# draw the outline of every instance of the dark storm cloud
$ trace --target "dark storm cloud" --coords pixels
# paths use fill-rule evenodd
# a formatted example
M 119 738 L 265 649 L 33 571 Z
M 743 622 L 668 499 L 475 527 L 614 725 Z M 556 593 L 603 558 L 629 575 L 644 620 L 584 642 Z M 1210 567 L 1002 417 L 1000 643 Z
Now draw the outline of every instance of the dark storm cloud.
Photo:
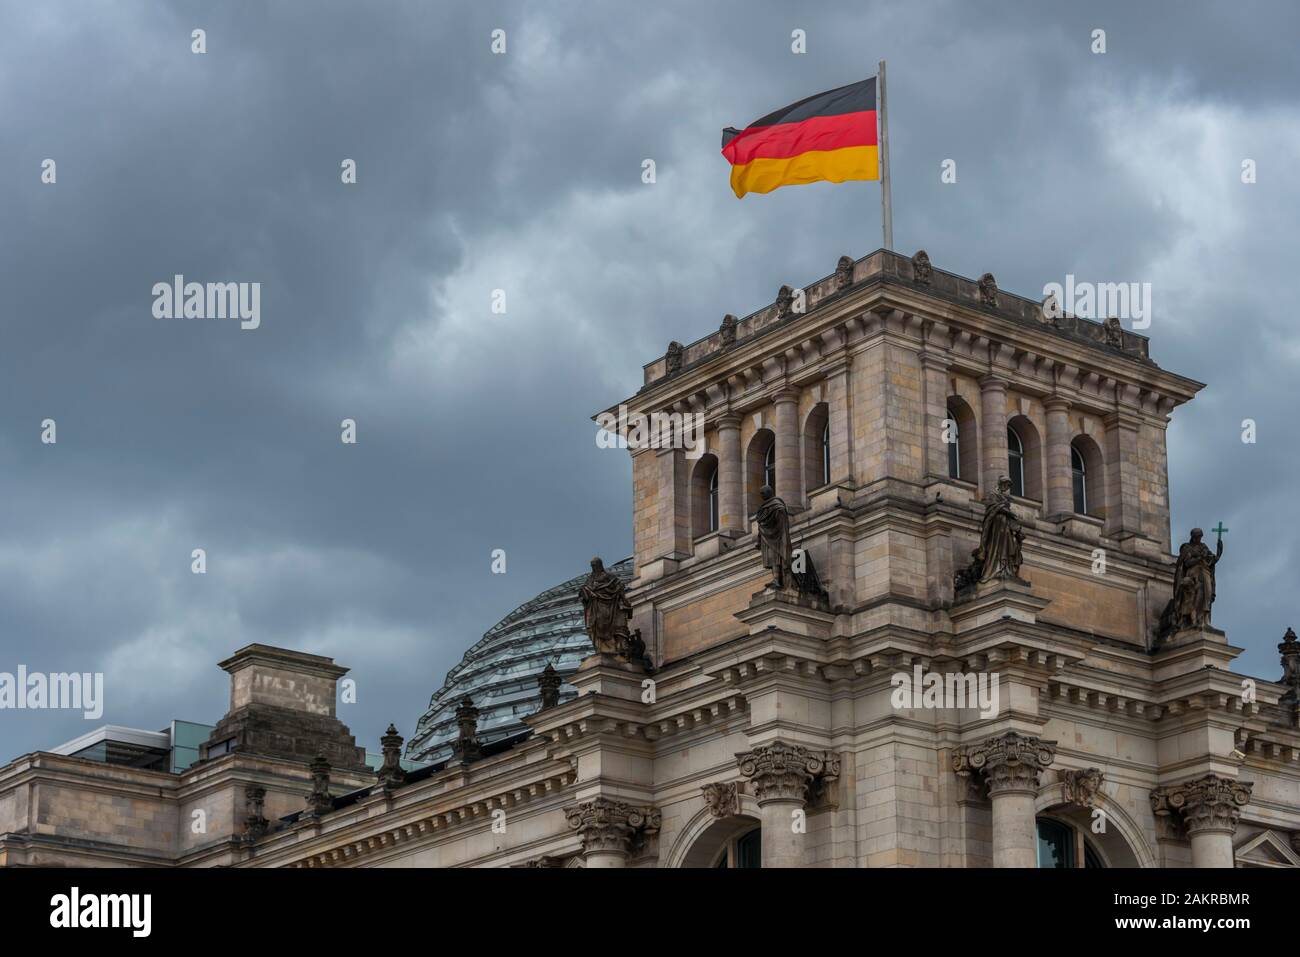
M 1169 441 L 1175 535 L 1222 520 L 1230 527 L 1215 619 L 1247 651 L 1242 670 L 1270 677 L 1291 604 L 1294 449 L 1289 407 L 1300 349 L 1286 310 L 1297 187 L 1285 175 L 1296 146 L 1295 12 L 1260 5 L 826 4 L 793 13 L 788 4 L 162 4 L 107 7 L 70 3 L 6 7 L 0 38 L 0 275 L 4 290 L 0 432 L 0 619 L 6 653 L 0 668 L 105 670 L 108 722 L 160 728 L 170 717 L 216 720 L 227 695 L 215 662 L 243 643 L 262 641 L 330 654 L 355 669 L 361 701 L 342 716 L 370 747 L 389 719 L 408 731 L 441 677 L 483 630 L 527 597 L 579 571 L 593 552 L 612 559 L 631 552 L 627 456 L 596 449 L 589 415 L 637 389 L 641 367 L 672 339 L 691 340 L 770 301 L 780 283 L 805 283 L 880 245 L 876 185 L 807 186 L 734 201 L 717 135 L 809 93 L 858 79 L 889 58 L 896 245 L 967 276 L 994 270 L 1002 287 L 1029 295 L 1064 277 L 1152 281 L 1157 296 L 1151 348 L 1160 364 L 1211 384 L 1175 421 Z M 152 319 L 150 287 L 178 272 L 193 280 L 262 282 L 262 327 Z M 0 714 L 3 757 L 73 737 L 89 724 L 65 714 Z M 1259 161 L 1260 183 L 1240 185 L 1241 158 Z M 489 575 L 491 549 L 507 549 L 509 574 Z M 358 420 L 359 445 L 338 442 L 342 418 Z M 58 446 L 38 443 L 43 418 L 58 420 Z M 194 547 L 208 550 L 209 574 L 189 574 Z M 58 161 L 58 185 L 38 183 L 43 158 Z M 510 52 L 493 57 L 488 33 L 505 28 Z M 358 185 L 339 184 L 342 159 L 358 161 Z M 1259 444 L 1238 441 L 1245 417 L 1258 419 Z M 1107 29 L 1107 54 L 1088 52 L 1092 28 Z M 944 158 L 958 161 L 958 184 L 938 182 Z M 207 30 L 208 54 L 189 53 L 193 28 Z M 789 53 L 793 28 L 807 30 L 808 54 Z M 508 293 L 506 315 L 488 311 L 494 288 Z M 640 183 L 642 159 L 656 160 L 658 183 Z

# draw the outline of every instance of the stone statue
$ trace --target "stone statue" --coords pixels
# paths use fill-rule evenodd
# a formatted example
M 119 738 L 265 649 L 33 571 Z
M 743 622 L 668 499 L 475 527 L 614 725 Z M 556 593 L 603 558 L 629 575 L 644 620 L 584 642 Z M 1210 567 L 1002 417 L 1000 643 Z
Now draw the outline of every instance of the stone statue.
M 771 486 L 764 485 L 760 491 L 762 502 L 754 516 L 758 529 L 756 545 L 761 550 L 763 566 L 773 570 L 773 580 L 770 586 L 782 591 L 795 585 L 792 573 L 793 551 L 790 533 L 790 522 L 788 509 L 783 500 L 776 496 Z
M 1022 562 L 1023 529 L 1012 508 L 1011 481 L 1004 476 L 999 478 L 996 491 L 986 500 L 978 556 L 981 567 L 979 582 L 985 582 L 1007 578 L 1019 579 L 1019 572 Z
M 1210 624 L 1211 607 L 1216 597 L 1215 568 L 1224 551 L 1221 535 L 1214 553 L 1202 542 L 1203 532 L 1201 528 L 1193 528 L 1188 542 L 1181 545 L 1175 569 L 1174 594 L 1161 617 L 1162 638 L 1186 629 L 1198 629 Z
M 613 656 L 626 656 L 630 636 L 627 623 L 632 611 L 622 579 L 606 570 L 601 559 L 597 557 L 591 560 L 592 571 L 579 589 L 579 596 L 583 606 L 585 628 L 598 654 Z
M 999 478 L 996 491 L 986 499 L 979 546 L 973 550 L 970 564 L 954 576 L 954 588 L 958 592 L 984 582 L 1007 579 L 1023 581 L 1019 575 L 1022 559 L 1023 529 L 1013 510 L 1010 492 L 1012 482 L 1004 476 Z

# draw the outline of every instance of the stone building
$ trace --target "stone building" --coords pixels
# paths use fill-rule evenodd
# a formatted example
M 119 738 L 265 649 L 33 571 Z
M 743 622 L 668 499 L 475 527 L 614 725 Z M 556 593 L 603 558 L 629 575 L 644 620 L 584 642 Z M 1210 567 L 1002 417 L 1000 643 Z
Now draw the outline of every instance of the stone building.
M 1283 680 L 1247 679 L 1228 670 L 1239 649 L 1206 620 L 1214 586 L 1193 595 L 1207 613 L 1191 628 L 1177 615 L 1165 437 L 1170 414 L 1202 386 L 1153 362 L 1147 339 L 1110 322 L 1047 316 L 1041 304 L 935 268 L 923 252 L 911 257 L 880 250 L 802 289 L 782 287 L 773 304 L 652 361 L 621 415 L 703 416 L 702 445 L 669 441 L 632 448 L 634 554 L 626 588 L 632 632 L 644 642 L 652 668 L 613 656 L 548 653 L 575 626 L 574 598 L 548 591 L 485 636 L 431 703 L 408 752 L 433 763 L 403 766 L 397 728 L 382 738 L 385 762 L 376 775 L 334 712 L 335 683 L 345 669 L 317 656 L 250 645 L 222 664 L 231 675 L 232 703 L 192 765 L 172 773 L 37 751 L 0 769 L 0 856 L 4 863 L 273 867 L 412 866 L 1219 867 L 1300 866 L 1300 644 L 1289 630 L 1281 645 Z M 787 505 L 792 543 L 814 574 L 793 591 L 770 588 L 751 521 L 769 485 Z M 981 525 L 1004 477 L 1015 557 L 1011 574 L 988 578 Z

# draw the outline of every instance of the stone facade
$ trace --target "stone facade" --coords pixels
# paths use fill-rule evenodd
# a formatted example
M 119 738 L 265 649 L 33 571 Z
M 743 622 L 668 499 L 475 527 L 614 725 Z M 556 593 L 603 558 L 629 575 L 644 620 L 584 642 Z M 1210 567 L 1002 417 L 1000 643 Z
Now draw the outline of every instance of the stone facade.
M 527 717 L 528 733 L 481 749 L 469 734 L 454 760 L 380 783 L 357 767 L 338 728 L 318 727 L 312 740 L 336 746 L 327 761 L 330 804 L 306 814 L 312 755 L 263 735 L 175 776 L 134 771 L 36 752 L 0 770 L 0 852 L 7 864 L 60 862 L 197 866 L 715 866 L 735 841 L 758 828 L 765 867 L 1037 866 L 1049 827 L 1058 859 L 1072 866 L 1300 866 L 1300 745 L 1294 639 L 1284 642 L 1287 682 L 1256 679 L 1250 694 L 1228 667 L 1240 651 L 1214 626 L 1154 640 L 1173 583 L 1165 432 L 1170 413 L 1202 387 L 1153 363 L 1144 336 L 1074 317 L 1045 318 L 1039 303 L 935 268 L 927 256 L 878 251 L 801 290 L 784 290 L 772 305 L 649 363 L 631 412 L 704 414 L 706 455 L 659 447 L 632 450 L 633 620 L 657 665 L 653 674 L 593 656 L 569 680 L 579 694 Z M 1008 470 L 1008 425 L 1023 443 L 1023 482 L 1013 505 L 1024 531 L 1022 579 L 988 582 L 955 597 L 953 581 L 978 541 L 983 499 Z M 750 519 L 769 463 L 792 518 L 792 541 L 814 559 L 830 605 L 767 591 Z M 273 667 L 257 685 L 232 668 L 232 702 L 223 735 L 250 703 L 331 720 L 320 665 Z M 997 689 L 996 704 L 960 693 L 984 680 Z M 716 528 L 701 501 L 717 468 Z M 927 676 L 926 693 L 904 694 L 910 676 Z M 193 811 L 204 810 L 208 831 L 192 834 Z M 959 441 L 951 455 L 944 435 L 955 422 Z

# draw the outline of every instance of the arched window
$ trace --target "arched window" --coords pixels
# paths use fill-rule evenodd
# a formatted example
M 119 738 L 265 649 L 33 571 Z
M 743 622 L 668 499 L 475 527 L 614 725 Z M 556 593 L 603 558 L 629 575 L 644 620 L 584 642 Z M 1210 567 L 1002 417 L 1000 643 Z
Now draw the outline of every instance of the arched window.
M 1078 868 L 1105 868 L 1103 860 L 1082 831 L 1066 823 L 1050 818 L 1039 817 L 1037 821 L 1038 853 L 1038 867 L 1045 869 Z
M 769 429 L 763 428 L 757 430 L 750 439 L 745 451 L 744 480 L 746 514 L 752 516 L 761 504 L 761 488 L 765 485 L 770 485 L 780 494 L 776 484 L 775 453 L 775 433 Z
M 719 527 L 719 483 L 718 469 L 716 465 L 711 471 L 708 488 L 708 528 L 710 532 L 717 531 Z
M 1024 445 L 1015 429 L 1008 425 L 1007 430 L 1008 464 L 1008 476 L 1011 482 L 1011 491 L 1014 496 L 1025 497 Z
M 754 828 L 734 838 L 728 840 L 721 853 L 715 867 L 719 869 L 761 869 L 761 828 Z
M 1072 483 L 1073 491 L 1073 509 L 1076 514 L 1087 514 L 1088 510 L 1087 487 L 1087 476 L 1086 463 L 1078 448 L 1072 444 L 1071 449 Z
M 830 466 L 830 427 L 828 421 L 824 427 L 822 433 L 822 484 L 828 484 L 830 480 L 831 467 Z
M 1104 470 L 1101 450 L 1093 439 L 1086 435 L 1077 435 L 1071 443 L 1071 466 L 1073 509 L 1075 513 L 1104 519 L 1106 515 L 1104 497 Z
M 696 463 L 691 475 L 691 539 L 698 539 L 710 533 L 717 531 L 719 527 L 718 460 L 712 453 L 705 453 Z
M 804 486 L 806 493 L 820 488 L 830 483 L 830 447 L 829 408 L 827 403 L 820 402 L 815 404 L 804 421 L 802 432 L 802 451 Z
M 976 420 L 971 407 L 959 396 L 952 396 L 947 400 L 945 427 L 940 433 L 948 448 L 948 477 L 978 484 L 979 472 Z

